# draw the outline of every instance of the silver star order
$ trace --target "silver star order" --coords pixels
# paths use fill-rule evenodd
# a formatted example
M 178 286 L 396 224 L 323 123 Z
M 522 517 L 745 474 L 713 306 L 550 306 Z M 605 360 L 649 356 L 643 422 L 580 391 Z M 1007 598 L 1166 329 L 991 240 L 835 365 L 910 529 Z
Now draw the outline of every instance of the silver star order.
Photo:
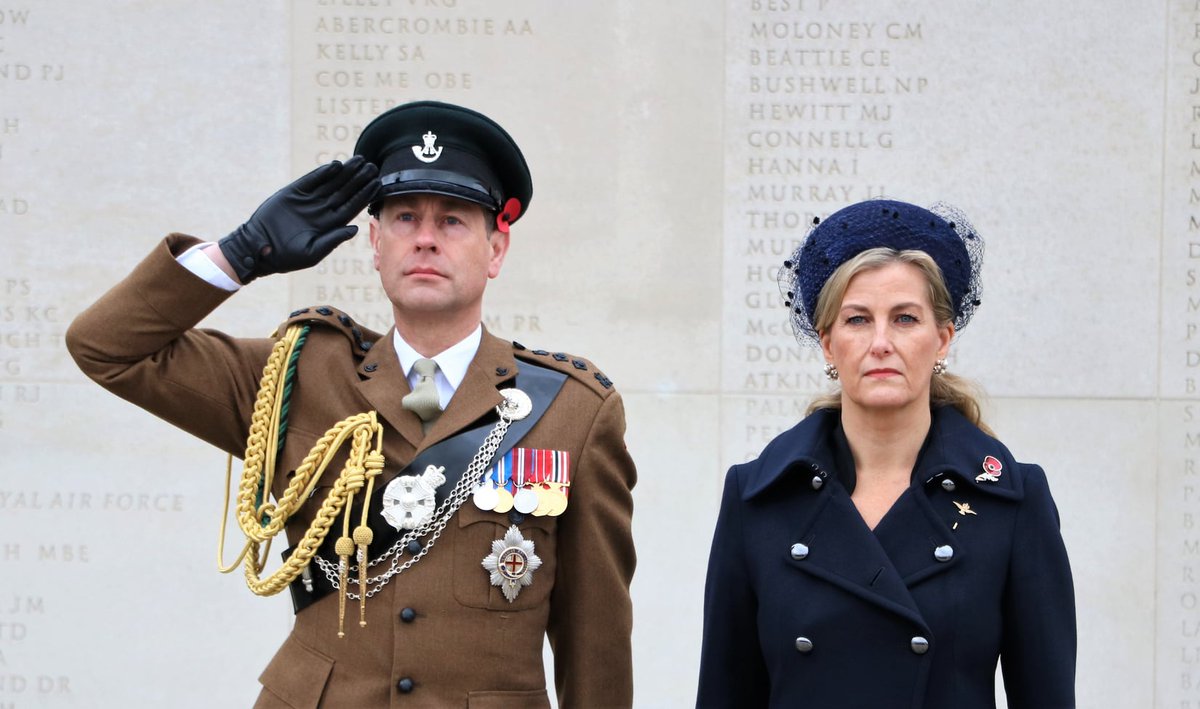
M 515 525 L 511 525 L 503 538 L 492 541 L 492 552 L 482 560 L 482 567 L 489 572 L 491 585 L 499 587 L 510 604 L 516 599 L 522 587 L 530 585 L 533 581 L 532 574 L 541 566 L 542 561 L 534 552 L 534 543 L 524 538 L 519 528 Z

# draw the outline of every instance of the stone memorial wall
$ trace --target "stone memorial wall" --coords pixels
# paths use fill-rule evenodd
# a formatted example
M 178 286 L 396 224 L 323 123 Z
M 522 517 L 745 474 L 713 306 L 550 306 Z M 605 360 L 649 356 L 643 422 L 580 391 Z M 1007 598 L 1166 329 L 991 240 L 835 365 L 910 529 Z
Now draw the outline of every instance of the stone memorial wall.
M 468 105 L 498 119 L 521 144 L 534 173 L 534 200 L 484 308 L 489 330 L 532 346 L 587 355 L 613 379 L 627 402 L 629 447 L 638 465 L 634 644 L 637 707 L 682 707 L 694 702 L 705 567 L 724 471 L 800 419 L 810 398 L 826 389 L 820 353 L 793 339 L 775 282 L 776 271 L 813 222 L 848 203 L 878 195 L 961 207 L 986 240 L 983 306 L 954 346 L 949 366 L 985 387 L 987 420 L 1019 458 L 1043 464 L 1059 506 L 1077 583 L 1080 707 L 1200 709 L 1200 25 L 1197 0 L 937 3 L 930 0 L 673 0 L 659 3 L 450 0 L 132 1 L 21 0 L 0 4 L 0 478 L 0 707 L 249 706 L 257 692 L 257 676 L 290 627 L 290 601 L 252 597 L 239 576 L 215 573 L 225 457 L 84 380 L 62 348 L 69 321 L 173 230 L 216 240 L 242 222 L 267 195 L 318 164 L 348 155 L 364 123 L 396 103 L 428 97 Z M 239 335 L 265 335 L 295 307 L 329 302 L 378 331 L 390 327 L 390 311 L 362 235 L 307 272 L 256 281 L 205 322 Z

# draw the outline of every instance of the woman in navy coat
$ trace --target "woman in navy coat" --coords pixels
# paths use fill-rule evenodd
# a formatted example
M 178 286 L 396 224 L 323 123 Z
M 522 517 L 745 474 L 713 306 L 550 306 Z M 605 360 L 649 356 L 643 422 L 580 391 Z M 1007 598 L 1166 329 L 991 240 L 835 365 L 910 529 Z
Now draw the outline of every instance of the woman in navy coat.
M 947 372 L 944 362 L 953 334 L 966 325 L 978 302 L 982 241 L 963 217 L 942 205 L 928 210 L 901 202 L 873 200 L 842 209 L 814 228 L 782 270 L 781 280 L 799 337 L 819 344 L 840 391 L 814 402 L 806 419 L 771 442 L 757 459 L 729 470 L 710 556 L 705 596 L 698 707 L 793 707 L 821 709 L 994 707 L 996 663 L 1001 662 L 1008 707 L 1073 708 L 1076 638 L 1073 586 L 1057 512 L 1041 467 L 1020 462 L 986 429 L 968 382 Z

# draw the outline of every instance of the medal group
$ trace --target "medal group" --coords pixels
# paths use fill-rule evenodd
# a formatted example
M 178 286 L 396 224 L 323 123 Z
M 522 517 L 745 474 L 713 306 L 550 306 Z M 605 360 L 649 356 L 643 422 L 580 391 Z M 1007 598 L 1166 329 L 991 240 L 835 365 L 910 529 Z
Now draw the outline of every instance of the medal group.
M 570 482 L 569 467 L 569 453 L 565 451 L 521 448 L 514 448 L 493 466 L 473 493 L 473 502 L 479 509 L 503 514 L 514 510 L 522 514 L 537 516 L 558 516 L 567 508 Z
M 570 481 L 570 454 L 564 451 L 516 447 L 508 451 L 483 474 L 471 494 L 472 502 L 482 511 L 503 514 L 514 513 L 537 516 L 559 516 L 567 509 Z M 439 487 L 446 482 L 445 466 L 428 465 L 421 475 L 401 475 L 389 482 L 382 495 L 383 516 L 394 529 L 411 533 L 423 531 L 433 522 L 438 510 L 436 494 Z M 522 588 L 533 583 L 532 573 L 543 563 L 534 551 L 534 542 L 525 539 L 516 524 L 511 524 L 503 537 L 493 541 L 490 554 L 483 558 L 481 565 L 489 575 L 491 584 L 500 588 L 509 603 L 514 601 Z M 506 400 L 498 409 L 506 418 L 523 419 L 532 408 L 527 395 L 518 390 L 509 389 L 502 392 Z M 455 504 L 449 511 L 451 515 L 458 509 Z

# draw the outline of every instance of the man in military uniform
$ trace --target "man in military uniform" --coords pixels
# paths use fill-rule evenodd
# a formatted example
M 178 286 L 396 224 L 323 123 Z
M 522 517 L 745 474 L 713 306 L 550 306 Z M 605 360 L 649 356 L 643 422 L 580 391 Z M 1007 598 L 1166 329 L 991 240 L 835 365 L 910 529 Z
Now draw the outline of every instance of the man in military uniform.
M 297 610 L 293 631 L 263 673 L 258 707 L 549 706 L 542 661 L 543 638 L 550 636 L 559 706 L 629 706 L 632 696 L 629 586 L 636 561 L 630 529 L 635 469 L 624 444 L 624 408 L 610 381 L 587 360 L 498 339 L 480 326 L 486 282 L 500 273 L 513 225 L 528 207 L 533 187 L 524 158 L 507 131 L 480 113 L 448 104 L 418 101 L 386 111 L 363 130 L 352 159 L 318 168 L 271 196 L 247 222 L 216 244 L 172 233 L 126 278 L 76 319 L 68 333 L 68 348 L 86 374 L 113 392 L 234 455 L 246 455 L 237 515 L 249 541 L 244 562 L 250 588 L 265 595 L 288 587 Z M 328 305 L 300 309 L 279 329 L 277 340 L 235 338 L 194 325 L 253 278 L 310 267 L 357 231 L 346 223 L 368 207 L 375 266 L 394 309 L 395 329 L 380 336 Z M 264 580 L 258 544 L 282 528 L 291 544 L 284 567 Z

